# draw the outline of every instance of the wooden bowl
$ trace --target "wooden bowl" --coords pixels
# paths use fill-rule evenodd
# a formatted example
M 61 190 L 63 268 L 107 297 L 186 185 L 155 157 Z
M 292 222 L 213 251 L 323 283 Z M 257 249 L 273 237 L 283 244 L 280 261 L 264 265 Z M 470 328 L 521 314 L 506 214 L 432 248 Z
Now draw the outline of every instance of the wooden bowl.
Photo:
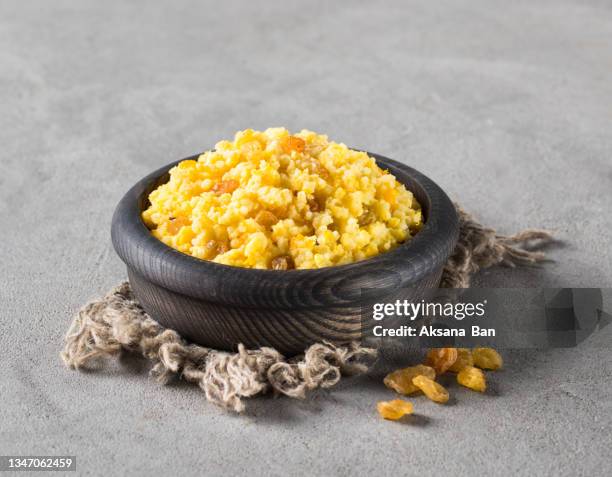
M 288 356 L 302 352 L 308 345 L 325 340 L 339 344 L 359 339 L 361 335 L 361 308 L 365 303 L 395 292 L 400 288 L 410 288 L 414 299 L 420 299 L 428 288 L 437 287 L 444 265 L 455 246 L 458 236 L 458 219 L 455 208 L 447 196 L 433 181 L 410 167 L 376 154 L 368 153 L 375 158 L 380 167 L 388 170 L 413 193 L 423 208 L 425 225 L 415 237 L 391 251 L 356 263 L 319 269 L 278 271 L 240 268 L 198 259 L 170 248 L 152 235 L 141 219 L 141 213 L 148 205 L 148 194 L 159 185 L 168 181 L 170 168 L 181 161 L 174 162 L 157 170 L 136 183 L 119 202 L 112 220 L 112 240 L 115 250 L 126 265 L 133 292 L 146 312 L 162 325 L 175 330 L 188 340 L 215 349 L 234 350 L 240 342 L 249 348 L 271 346 Z M 185 159 L 197 159 L 198 155 Z

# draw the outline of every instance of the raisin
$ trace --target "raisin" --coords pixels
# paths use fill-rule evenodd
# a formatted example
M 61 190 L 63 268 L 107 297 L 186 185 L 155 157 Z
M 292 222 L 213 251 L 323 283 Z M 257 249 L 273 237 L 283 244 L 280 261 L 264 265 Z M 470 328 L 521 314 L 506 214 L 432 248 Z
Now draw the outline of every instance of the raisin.
M 435 372 L 433 368 L 421 364 L 397 370 L 387 375 L 384 379 L 384 384 L 389 388 L 401 394 L 408 395 L 419 391 L 419 388 L 413 384 L 412 379 L 420 374 L 428 377 L 433 380 L 435 377 Z
M 413 378 L 412 383 L 417 387 L 431 400 L 438 403 L 446 403 L 449 399 L 449 394 L 447 390 L 442 386 L 438 383 L 426 376 L 420 375 Z
M 176 235 L 184 225 L 190 225 L 190 221 L 185 217 L 169 217 L 169 222 L 166 229 L 169 234 Z
M 481 370 L 472 366 L 465 366 L 457 375 L 457 382 L 461 385 L 470 389 L 480 392 L 484 392 L 486 389 L 486 382 L 484 372 Z
M 305 149 L 305 145 L 306 145 L 304 140 L 298 137 L 294 136 L 287 136 L 281 140 L 281 148 L 285 153 L 289 154 L 293 151 L 299 152 L 303 152 Z
M 228 246 L 225 242 L 221 242 L 216 240 L 210 240 L 205 244 L 206 254 L 207 258 L 213 258 L 218 255 L 225 253 L 229 250 Z
M 456 362 L 447 370 L 457 373 L 467 366 L 473 366 L 474 364 L 472 354 L 470 350 L 466 348 L 458 348 L 457 350 L 458 354 Z
M 377 409 L 381 417 L 388 420 L 398 420 L 407 415 L 412 414 L 413 410 L 413 406 L 412 403 L 399 399 L 389 401 L 382 401 L 377 403 Z
M 497 351 L 491 348 L 473 348 L 472 353 L 474 364 L 478 368 L 494 370 L 501 368 L 503 364 L 503 360 Z
M 271 268 L 275 270 L 287 270 L 295 268 L 293 260 L 291 256 L 287 255 L 282 255 L 274 258 L 271 262 Z
M 328 181 L 329 181 L 330 177 L 331 177 L 329 172 L 327 168 L 321 164 L 318 160 L 314 160 L 313 168 L 312 172 L 320 176 L 323 180 Z
M 359 216 L 358 220 L 358 224 L 363 227 L 368 225 L 376 221 L 376 216 L 372 211 L 368 210 L 366 210 Z
M 311 212 L 319 212 L 321 209 L 321 207 L 319 203 L 315 198 L 308 200 L 308 205 Z
M 434 368 L 438 376 L 445 372 L 454 364 L 458 356 L 457 348 L 431 348 L 427 354 L 426 360 L 426 364 Z
M 275 214 L 267 210 L 262 210 L 256 215 L 255 219 L 259 224 L 265 227 L 271 226 L 277 223 L 279 219 Z
M 213 186 L 212 191 L 217 195 L 221 195 L 227 193 L 231 193 L 239 187 L 239 182 L 235 180 L 231 179 L 229 180 L 225 180 L 218 182 Z

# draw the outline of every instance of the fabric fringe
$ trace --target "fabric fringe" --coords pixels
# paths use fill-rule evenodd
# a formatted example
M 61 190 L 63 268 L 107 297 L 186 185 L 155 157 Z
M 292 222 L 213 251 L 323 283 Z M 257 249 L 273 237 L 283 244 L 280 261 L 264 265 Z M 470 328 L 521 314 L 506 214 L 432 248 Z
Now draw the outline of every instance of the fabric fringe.
M 484 226 L 477 221 L 459 205 L 455 204 L 459 216 L 460 230 L 458 242 L 453 253 L 444 268 L 440 286 L 446 288 L 469 288 L 472 276 L 482 269 L 498 265 L 513 267 L 520 265 L 529 265 L 544 261 L 546 257 L 544 253 L 538 250 L 554 242 L 554 238 L 550 232 L 539 229 L 528 229 L 511 236 L 500 235 L 493 229 Z
M 236 353 L 222 352 L 185 342 L 175 331 L 163 328 L 143 311 L 136 301 L 128 282 L 123 282 L 101 299 L 85 305 L 79 312 L 66 336 L 65 346 L 61 356 L 67 366 L 76 369 L 86 367 L 99 357 L 116 357 L 123 351 L 139 353 L 152 363 L 151 375 L 161 382 L 166 383 L 176 376 L 198 385 L 204 392 L 206 399 L 229 410 L 241 412 L 245 409 L 243 399 L 272 391 L 294 398 L 303 399 L 308 391 L 334 386 L 342 376 L 365 372 L 376 357 L 376 351 L 356 344 L 340 347 L 327 343 L 320 343 L 310 346 L 302 357 L 288 361 L 276 350 L 264 347 L 256 350 L 248 350 L 240 344 Z

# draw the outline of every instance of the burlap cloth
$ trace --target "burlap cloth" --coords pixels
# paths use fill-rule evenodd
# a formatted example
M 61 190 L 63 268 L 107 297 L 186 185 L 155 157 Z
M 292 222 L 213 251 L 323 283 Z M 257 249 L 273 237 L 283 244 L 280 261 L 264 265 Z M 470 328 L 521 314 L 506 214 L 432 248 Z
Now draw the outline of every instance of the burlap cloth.
M 68 367 L 76 369 L 86 367 L 100 357 L 118 357 L 122 352 L 139 353 L 152 363 L 151 375 L 165 384 L 177 376 L 197 385 L 204 391 L 206 399 L 226 409 L 241 413 L 245 408 L 243 399 L 270 392 L 296 398 L 304 398 L 307 392 L 319 388 L 328 388 L 336 384 L 342 376 L 365 372 L 376 358 L 377 350 L 355 343 L 345 346 L 336 346 L 329 343 L 318 343 L 311 346 L 300 356 L 288 359 L 272 348 L 248 350 L 239 344 L 237 353 L 222 352 L 186 342 L 175 331 L 163 328 L 142 310 L 131 291 L 129 283 L 125 282 L 115 288 L 102 298 L 88 303 L 78 312 L 67 334 L 61 357 Z M 457 205 L 460 221 L 460 237 L 455 250 L 444 269 L 440 286 L 450 288 L 468 288 L 472 275 L 482 269 L 496 265 L 516 266 L 536 263 L 545 259 L 544 253 L 535 250 L 553 241 L 551 234 L 542 230 L 527 230 L 511 236 L 503 236 L 475 221 L 472 217 Z

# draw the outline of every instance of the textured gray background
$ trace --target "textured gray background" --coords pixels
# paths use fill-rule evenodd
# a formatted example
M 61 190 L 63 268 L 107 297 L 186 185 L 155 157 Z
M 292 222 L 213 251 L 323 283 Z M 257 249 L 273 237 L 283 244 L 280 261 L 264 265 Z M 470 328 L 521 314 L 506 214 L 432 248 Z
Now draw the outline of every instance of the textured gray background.
M 0 454 L 77 454 L 80 474 L 106 473 L 307 474 L 519 474 L 609 475 L 612 470 L 612 358 L 609 335 L 597 335 L 577 349 L 509 354 L 506 369 L 493 377 L 489 396 L 453 388 L 456 401 L 447 407 L 416 400 L 419 416 L 405 424 L 382 422 L 373 404 L 392 395 L 372 376 L 347 381 L 331 392 L 320 392 L 307 401 L 256 399 L 247 417 L 228 416 L 205 402 L 198 390 L 180 383 L 163 388 L 147 378 L 145 364 L 132 360 L 89 375 L 64 370 L 58 355 L 63 335 L 77 307 L 124 278 L 124 268 L 110 247 L 109 226 L 114 204 L 135 180 L 161 165 L 209 147 L 239 129 L 282 125 L 326 132 L 334 139 L 400 159 L 428 174 L 481 219 L 508 233 L 531 225 L 554 229 L 567 245 L 551 251 L 554 262 L 542 269 L 489 271 L 478 279 L 487 286 L 611 286 L 612 172 L 612 6 L 610 1 L 539 1 L 267 2 L 172 2 L 172 6 L 153 6 L 150 2 L 0 1 L 0 264 L 0 350 Z

